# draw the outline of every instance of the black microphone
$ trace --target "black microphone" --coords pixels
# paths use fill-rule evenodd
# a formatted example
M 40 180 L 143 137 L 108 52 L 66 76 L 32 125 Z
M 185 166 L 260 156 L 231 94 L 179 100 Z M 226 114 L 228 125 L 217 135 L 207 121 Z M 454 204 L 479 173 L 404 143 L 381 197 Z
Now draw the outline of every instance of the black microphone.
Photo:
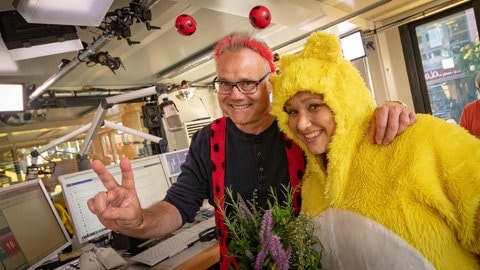
M 34 180 L 38 178 L 38 173 L 39 175 L 40 168 L 34 164 L 31 166 L 27 166 L 26 179 L 27 180 Z
M 161 113 L 162 117 L 166 120 L 168 130 L 172 132 L 182 130 L 183 126 L 178 113 L 179 112 L 174 102 L 168 99 L 168 95 L 167 92 L 168 88 L 163 84 L 156 84 L 156 90 L 160 97 L 162 101 L 160 104 Z

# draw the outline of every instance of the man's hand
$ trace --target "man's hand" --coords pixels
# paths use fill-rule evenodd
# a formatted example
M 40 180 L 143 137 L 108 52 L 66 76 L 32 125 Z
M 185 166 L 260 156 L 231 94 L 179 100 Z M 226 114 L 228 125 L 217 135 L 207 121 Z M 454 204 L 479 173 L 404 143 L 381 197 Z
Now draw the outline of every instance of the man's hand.
M 126 158 L 122 158 L 120 162 L 120 167 L 122 174 L 122 181 L 120 186 L 100 161 L 96 160 L 92 162 L 91 167 L 97 174 L 101 180 L 107 191 L 98 193 L 94 197 L 89 199 L 87 203 L 90 211 L 96 215 L 102 224 L 114 231 L 126 233 L 128 235 L 131 231 L 139 228 L 143 221 L 142 211 L 135 187 L 134 176 L 131 168 L 130 161 Z
M 411 111 L 403 105 L 397 102 L 393 102 L 389 101 L 376 108 L 371 122 L 370 137 L 370 141 L 372 144 L 387 145 L 393 141 L 395 137 L 402 133 L 409 126 L 413 125 L 417 121 L 417 117 L 415 113 Z

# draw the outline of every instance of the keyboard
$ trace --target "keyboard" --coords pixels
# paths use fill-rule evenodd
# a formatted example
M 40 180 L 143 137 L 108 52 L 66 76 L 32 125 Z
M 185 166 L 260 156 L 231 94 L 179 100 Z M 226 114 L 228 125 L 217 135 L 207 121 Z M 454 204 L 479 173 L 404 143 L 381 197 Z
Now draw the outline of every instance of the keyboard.
M 129 259 L 151 266 L 152 266 L 181 252 L 190 247 L 199 240 L 199 233 L 211 227 L 215 226 L 214 217 L 211 217 L 187 227 L 180 229 L 172 236 L 154 245 L 134 256 Z
M 78 270 L 79 268 L 79 258 L 77 258 L 73 260 L 58 267 L 54 268 L 54 270 Z M 51 268 L 46 267 L 48 268 L 39 267 L 42 269 L 53 269 Z

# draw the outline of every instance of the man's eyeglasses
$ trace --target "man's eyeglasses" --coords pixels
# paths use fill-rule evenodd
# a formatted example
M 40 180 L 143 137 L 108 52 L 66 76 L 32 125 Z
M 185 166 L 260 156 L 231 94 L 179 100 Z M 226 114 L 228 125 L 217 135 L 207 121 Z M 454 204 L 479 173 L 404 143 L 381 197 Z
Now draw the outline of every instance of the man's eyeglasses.
M 263 77 L 256 81 L 240 81 L 236 82 L 222 81 L 214 79 L 213 83 L 215 88 L 218 93 L 228 95 L 232 93 L 233 89 L 233 87 L 235 87 L 243 94 L 248 95 L 256 93 L 258 89 L 258 85 L 271 73 L 267 72 Z

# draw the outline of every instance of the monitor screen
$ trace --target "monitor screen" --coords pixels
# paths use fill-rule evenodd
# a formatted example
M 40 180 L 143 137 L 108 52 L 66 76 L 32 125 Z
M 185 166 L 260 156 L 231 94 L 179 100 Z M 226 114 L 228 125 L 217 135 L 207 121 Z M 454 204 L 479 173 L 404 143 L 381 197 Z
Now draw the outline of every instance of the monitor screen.
M 16 184 L 0 189 L 0 261 L 2 265 L 1 269 L 34 269 L 53 257 L 62 250 L 71 244 L 71 240 L 61 221 L 48 193 L 40 180 L 36 179 Z
M 366 53 L 363 41 L 363 37 L 361 31 L 356 31 L 356 32 L 346 35 L 340 38 L 340 41 L 344 58 L 351 61 L 366 56 Z
M 26 95 L 23 84 L 0 84 L 0 96 L 2 97 L 0 100 L 0 112 L 21 112 L 25 110 L 26 103 Z
M 188 150 L 188 148 L 184 149 L 160 154 L 160 156 L 165 173 L 167 177 L 168 178 L 177 176 L 180 174 L 181 170 L 180 168 L 187 156 Z
M 101 181 L 93 170 L 91 169 L 59 176 L 58 179 L 62 188 L 62 193 L 72 220 L 75 234 L 80 244 L 85 243 L 106 234 L 110 232 L 87 207 L 87 200 L 99 192 L 106 190 Z M 135 179 L 135 185 L 141 205 L 144 208 L 163 199 L 169 186 L 158 155 L 155 155 L 130 161 Z M 121 181 L 121 172 L 118 163 L 107 167 L 109 171 L 120 184 Z

